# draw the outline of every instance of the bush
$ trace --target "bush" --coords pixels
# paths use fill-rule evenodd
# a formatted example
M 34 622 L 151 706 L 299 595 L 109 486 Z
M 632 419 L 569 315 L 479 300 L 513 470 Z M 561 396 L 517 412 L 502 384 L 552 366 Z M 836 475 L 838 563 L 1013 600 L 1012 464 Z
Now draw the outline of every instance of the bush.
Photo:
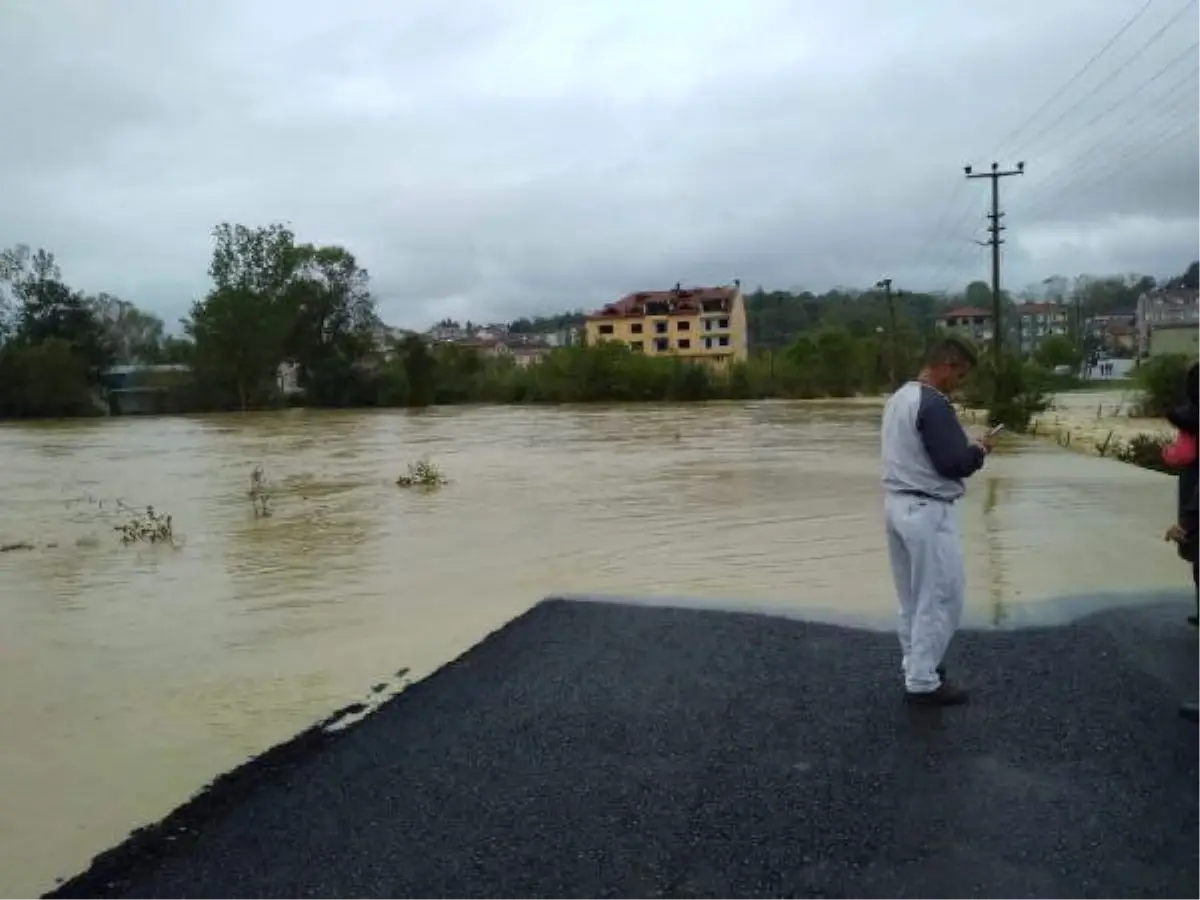
M 1138 434 L 1120 446 L 1113 454 L 1118 460 L 1152 470 L 1171 473 L 1175 471 L 1164 463 L 1162 456 L 1164 448 L 1173 441 L 1173 437 L 1162 435 Z
M 1170 410 L 1186 403 L 1186 373 L 1192 361 L 1187 356 L 1180 354 L 1168 354 L 1146 360 L 1136 371 L 1135 382 L 1141 393 L 1134 408 L 1134 416 L 1161 418 Z
M 969 406 L 987 409 L 989 426 L 1004 425 L 1009 431 L 1026 432 L 1033 416 L 1046 410 L 1050 406 L 1053 375 L 1034 363 L 1021 361 L 1017 356 L 1005 355 L 998 371 L 989 356 L 984 356 L 963 387 L 963 399 Z
M 406 472 L 400 475 L 396 482 L 399 487 L 421 487 L 429 489 L 437 488 L 449 483 L 437 467 L 427 460 L 422 459 L 410 464 Z

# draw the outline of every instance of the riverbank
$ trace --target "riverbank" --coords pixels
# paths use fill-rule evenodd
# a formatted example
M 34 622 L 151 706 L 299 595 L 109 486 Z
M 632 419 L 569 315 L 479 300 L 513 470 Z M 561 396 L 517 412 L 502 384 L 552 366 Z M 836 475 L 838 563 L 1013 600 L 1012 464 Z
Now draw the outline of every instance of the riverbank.
M 1195 636 L 1183 619 L 1188 603 L 1113 609 L 1063 627 L 961 632 L 947 665 L 976 691 L 972 707 L 942 711 L 908 709 L 900 702 L 894 635 L 748 614 L 558 600 L 538 605 L 366 718 L 342 730 L 314 728 L 231 773 L 158 824 L 139 832 L 47 897 L 339 896 L 863 896 L 1195 896 L 1197 892 L 1197 731 L 1176 715 L 1176 701 L 1196 694 Z
M 1032 417 L 1027 435 L 1053 441 L 1062 447 L 1079 453 L 1109 457 L 1119 457 L 1121 449 L 1140 436 L 1156 439 L 1172 437 L 1174 430 L 1165 420 L 1132 416 L 1140 393 L 1135 389 L 1102 391 L 1072 391 L 1056 394 L 1049 409 Z M 966 425 L 981 425 L 987 421 L 987 411 L 959 405 L 959 416 Z

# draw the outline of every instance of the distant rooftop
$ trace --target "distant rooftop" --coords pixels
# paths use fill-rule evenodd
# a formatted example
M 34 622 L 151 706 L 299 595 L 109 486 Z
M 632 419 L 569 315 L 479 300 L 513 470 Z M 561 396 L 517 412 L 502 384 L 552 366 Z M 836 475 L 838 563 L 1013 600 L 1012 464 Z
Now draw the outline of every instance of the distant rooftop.
M 670 290 L 646 291 L 633 293 L 605 306 L 592 314 L 591 318 L 639 316 L 645 315 L 648 306 L 662 305 L 673 314 L 700 312 L 703 304 L 713 302 L 730 304 L 741 290 L 737 285 L 731 286 L 675 288 Z
M 943 313 L 936 318 L 943 319 L 969 317 L 975 318 L 980 317 L 992 317 L 992 311 L 978 307 L 965 306 L 954 308 Z

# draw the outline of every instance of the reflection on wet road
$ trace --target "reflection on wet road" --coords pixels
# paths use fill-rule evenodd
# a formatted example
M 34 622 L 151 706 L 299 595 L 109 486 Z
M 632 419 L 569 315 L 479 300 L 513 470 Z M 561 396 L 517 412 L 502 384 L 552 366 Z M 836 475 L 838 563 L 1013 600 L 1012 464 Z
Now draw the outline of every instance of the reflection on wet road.
M 878 409 L 870 405 L 764 403 L 748 405 L 547 409 L 453 408 L 421 414 L 293 411 L 248 416 L 9 425 L 0 428 L 4 488 L 0 543 L 28 540 L 38 549 L 0 554 L 0 718 L 6 725 L 0 753 L 0 889 L 11 895 L 40 891 L 136 826 L 162 815 L 213 776 L 304 727 L 406 665 L 419 678 L 546 594 L 586 592 L 751 600 L 758 609 L 839 609 L 887 617 L 892 609 L 877 482 Z M 1161 536 L 1173 513 L 1172 481 L 1116 462 L 1066 453 L 1045 442 L 1014 440 L 975 480 L 959 512 L 966 550 L 970 608 L 986 618 L 1063 593 L 1186 586 L 1188 576 Z M 186 540 L 182 549 L 119 547 L 111 530 L 115 499 L 168 511 Z M 408 461 L 431 457 L 453 482 L 439 493 L 402 492 L 393 483 Z M 275 486 L 272 518 L 256 519 L 246 493 L 250 470 L 261 461 Z

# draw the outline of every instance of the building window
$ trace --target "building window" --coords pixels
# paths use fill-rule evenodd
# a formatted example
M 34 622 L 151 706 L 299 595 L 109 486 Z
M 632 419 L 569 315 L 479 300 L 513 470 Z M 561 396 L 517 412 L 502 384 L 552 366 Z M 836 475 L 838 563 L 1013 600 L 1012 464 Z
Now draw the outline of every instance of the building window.
M 665 338 L 656 338 L 654 342 L 655 350 L 659 352 L 664 352 L 668 350 L 669 346 L 669 341 Z
M 685 320 L 677 321 L 677 331 L 690 331 L 690 321 Z
M 713 346 L 713 338 L 707 336 L 704 340 L 704 349 L 711 350 Z
M 718 328 L 723 329 L 727 329 L 729 326 L 729 318 L 723 318 L 718 321 Z
M 730 342 L 729 336 L 720 336 L 718 339 L 719 346 L 724 347 L 728 347 Z
M 654 323 L 655 327 L 655 334 L 667 334 L 668 323 L 664 321 L 659 321 Z
M 631 326 L 631 333 L 636 334 L 643 334 L 643 324 L 639 322 L 640 323 L 633 323 Z
M 677 342 L 678 349 L 685 350 L 690 349 L 690 339 L 679 339 Z
M 644 349 L 644 341 L 633 341 L 629 344 L 631 351 L 641 353 Z
M 603 324 L 599 326 L 599 334 L 609 335 L 613 334 L 613 324 Z

